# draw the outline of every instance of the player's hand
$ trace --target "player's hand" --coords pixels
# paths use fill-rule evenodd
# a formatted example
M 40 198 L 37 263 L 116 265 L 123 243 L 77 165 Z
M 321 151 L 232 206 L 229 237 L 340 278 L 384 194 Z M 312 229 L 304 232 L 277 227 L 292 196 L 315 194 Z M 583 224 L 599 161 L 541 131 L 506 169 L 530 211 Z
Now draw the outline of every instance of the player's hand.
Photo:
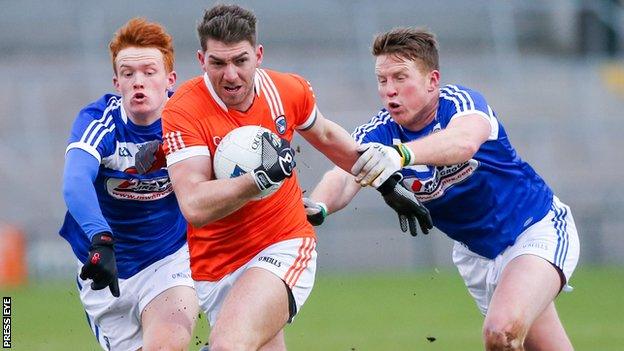
M 433 223 L 428 209 L 419 202 L 414 193 L 409 190 L 403 185 L 401 181 L 403 177 L 398 171 L 390 177 L 382 184 L 377 189 L 382 195 L 386 203 L 398 213 L 401 229 L 404 233 L 409 229 L 411 235 L 416 237 L 417 233 L 416 222 L 418 222 L 424 234 L 428 234 L 429 230 L 433 228 Z
M 120 297 L 120 292 L 118 282 L 118 275 L 114 251 L 114 240 L 111 234 L 107 232 L 103 232 L 94 236 L 91 242 L 88 259 L 81 269 L 80 278 L 84 280 L 89 279 L 93 280 L 91 287 L 94 290 L 100 290 L 109 287 L 113 296 Z
M 294 151 L 287 140 L 279 138 L 269 132 L 262 133 L 262 149 L 261 156 L 262 162 L 260 166 L 253 171 L 253 176 L 257 186 L 261 190 L 266 190 L 272 186 L 277 185 L 286 178 L 290 178 L 296 163 L 294 159 Z
M 308 222 L 314 226 L 318 226 L 322 224 L 327 216 L 328 215 L 327 211 L 327 207 L 324 203 L 320 202 L 316 202 L 308 198 L 304 197 L 303 200 Z
M 400 153 L 395 148 L 378 143 L 366 143 L 358 146 L 357 150 L 361 155 L 351 169 L 351 173 L 356 176 L 356 180 L 362 186 L 366 186 L 371 185 L 376 188 L 386 181 L 391 175 L 402 168 L 403 164 L 403 159 Z
M 135 168 L 139 174 L 143 174 L 154 171 L 158 170 L 166 165 L 165 156 L 164 152 L 162 148 L 162 142 L 158 140 L 152 140 L 140 146 L 138 151 L 135 155 Z

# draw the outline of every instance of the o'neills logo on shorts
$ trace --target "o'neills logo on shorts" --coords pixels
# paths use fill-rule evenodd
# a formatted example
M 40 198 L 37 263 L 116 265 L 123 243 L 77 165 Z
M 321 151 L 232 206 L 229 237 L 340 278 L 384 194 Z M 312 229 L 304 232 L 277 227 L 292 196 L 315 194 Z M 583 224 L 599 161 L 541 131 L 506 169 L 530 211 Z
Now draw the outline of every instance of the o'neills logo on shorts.
M 262 262 L 266 262 L 273 265 L 277 267 L 281 267 L 281 262 L 271 257 L 266 256 L 263 256 L 258 258 L 258 260 Z
M 169 176 L 150 179 L 139 179 L 135 178 L 131 179 L 125 179 L 109 178 L 106 182 L 107 193 L 117 199 L 127 200 L 148 201 L 160 200 L 173 192 L 172 186 Z

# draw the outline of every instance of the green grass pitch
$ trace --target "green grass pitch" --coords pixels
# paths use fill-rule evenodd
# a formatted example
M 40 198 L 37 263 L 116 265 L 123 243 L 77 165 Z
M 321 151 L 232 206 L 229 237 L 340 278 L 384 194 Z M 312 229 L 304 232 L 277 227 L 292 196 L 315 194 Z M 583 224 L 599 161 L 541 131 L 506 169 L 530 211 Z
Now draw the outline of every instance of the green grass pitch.
M 293 324 L 286 328 L 286 339 L 289 350 L 358 350 L 483 350 L 480 336 L 482 319 L 455 269 L 442 270 L 423 270 L 407 273 L 342 274 L 338 275 L 320 271 L 313 293 Z M 100 350 L 87 325 L 74 282 L 69 280 L 61 283 L 35 284 L 12 290 L 0 289 L 0 296 L 12 296 L 12 350 L 46 351 L 63 350 Z M 576 272 L 571 283 L 576 289 L 571 293 L 565 293 L 557 299 L 559 313 L 577 351 L 590 350 L 612 351 L 624 350 L 624 301 L 621 296 L 624 289 L 624 268 L 583 268 Z M 190 350 L 196 350 L 207 338 L 206 318 L 201 317 Z

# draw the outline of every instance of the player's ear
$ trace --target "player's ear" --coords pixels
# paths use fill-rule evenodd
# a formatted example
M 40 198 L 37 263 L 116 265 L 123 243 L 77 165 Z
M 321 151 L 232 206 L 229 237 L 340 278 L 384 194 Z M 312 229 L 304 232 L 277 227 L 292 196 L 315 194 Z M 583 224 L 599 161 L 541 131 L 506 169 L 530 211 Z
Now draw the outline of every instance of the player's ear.
M 114 74 L 113 79 L 113 85 L 114 87 L 117 92 L 121 93 L 120 84 L 116 74 Z
M 177 73 L 173 70 L 167 74 L 167 88 L 168 90 L 172 89 L 176 82 L 177 78 Z
M 197 56 L 200 66 L 203 70 L 204 65 L 204 61 L 205 55 L 204 53 L 201 49 L 197 51 Z
M 256 67 L 259 67 L 262 61 L 263 57 L 263 46 L 260 44 L 259 43 L 256 47 L 256 53 L 255 51 L 257 61 L 256 63 Z
M 440 77 L 440 73 L 438 70 L 434 70 L 429 73 L 429 82 L 428 91 L 432 93 L 435 89 L 439 88 Z

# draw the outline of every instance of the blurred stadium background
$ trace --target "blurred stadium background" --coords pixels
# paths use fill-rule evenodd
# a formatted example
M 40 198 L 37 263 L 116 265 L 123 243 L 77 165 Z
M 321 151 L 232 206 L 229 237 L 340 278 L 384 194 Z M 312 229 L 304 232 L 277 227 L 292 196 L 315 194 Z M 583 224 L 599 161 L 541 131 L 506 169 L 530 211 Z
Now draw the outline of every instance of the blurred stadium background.
M 624 142 L 620 135 L 624 127 L 624 2 L 617 0 L 494 0 L 382 1 L 368 0 L 268 1 L 236 1 L 254 10 L 259 20 L 259 40 L 265 47 L 264 67 L 299 73 L 314 85 L 319 107 L 327 117 L 351 130 L 371 118 L 380 107 L 369 46 L 375 33 L 400 25 L 426 26 L 437 33 L 440 44 L 442 83 L 461 83 L 481 91 L 498 114 L 519 154 L 536 168 L 563 201 L 572 206 L 582 244 L 580 267 L 611 266 L 621 280 L 624 263 L 624 191 L 616 184 L 624 178 Z M 65 209 L 61 192 L 63 157 L 71 122 L 81 107 L 112 89 L 112 69 L 106 46 L 114 30 L 135 15 L 163 23 L 174 37 L 179 84 L 199 73 L 195 24 L 211 1 L 119 1 L 0 1 L 0 180 L 0 223 L 10 224 L 25 234 L 25 260 L 29 281 L 37 283 L 58 280 L 68 281 L 75 271 L 75 261 L 68 246 L 57 234 Z M 380 200 L 375 191 L 362 191 L 353 203 L 318 229 L 319 274 L 450 269 L 450 241 L 438 232 L 414 239 L 400 233 L 395 215 Z M 303 188 L 310 190 L 331 165 L 300 138 L 293 143 L 302 146 L 297 165 Z M 0 253 L 7 250 L 10 230 L 5 226 L 0 235 Z M 0 257 L 0 269 L 13 265 L 6 251 Z

